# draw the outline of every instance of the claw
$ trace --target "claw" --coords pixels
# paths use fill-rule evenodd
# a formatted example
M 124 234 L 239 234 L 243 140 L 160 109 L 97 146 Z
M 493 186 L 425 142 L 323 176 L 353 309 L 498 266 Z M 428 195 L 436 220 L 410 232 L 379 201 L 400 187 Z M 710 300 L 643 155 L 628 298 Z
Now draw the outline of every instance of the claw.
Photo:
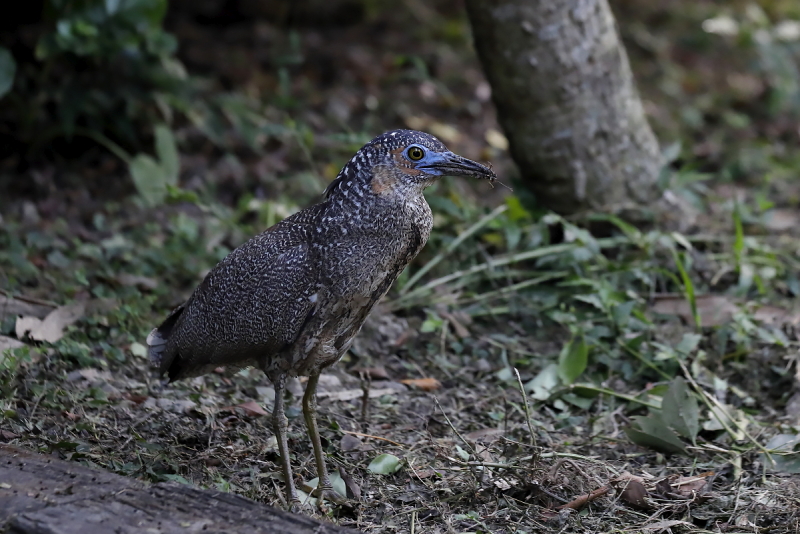
M 326 500 L 338 506 L 348 505 L 349 503 L 348 499 L 339 494 L 331 488 L 316 488 L 311 495 L 317 498 L 318 506 L 323 506 L 323 501 Z
M 292 499 L 289 504 L 288 511 L 295 514 L 300 513 L 301 508 L 302 504 L 299 499 Z

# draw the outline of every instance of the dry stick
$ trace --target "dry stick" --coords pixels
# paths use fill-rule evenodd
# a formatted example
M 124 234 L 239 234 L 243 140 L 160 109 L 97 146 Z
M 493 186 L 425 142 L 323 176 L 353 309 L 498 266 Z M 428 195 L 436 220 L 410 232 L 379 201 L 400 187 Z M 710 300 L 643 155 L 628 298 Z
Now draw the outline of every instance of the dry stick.
M 444 359 L 446 355 L 446 345 L 447 337 L 449 326 L 449 322 L 446 318 L 442 325 L 442 332 L 440 338 L 440 356 Z
M 675 357 L 681 367 L 686 377 L 692 385 L 695 390 L 700 394 L 704 402 L 714 416 L 726 430 L 731 437 L 734 437 L 734 433 L 724 421 L 722 416 L 717 416 L 712 408 L 712 404 L 726 416 L 727 412 L 722 404 L 715 398 L 702 389 L 690 373 L 684 362 Z M 731 423 L 743 434 L 747 437 L 750 442 L 756 446 L 774 465 L 774 461 L 770 452 L 763 446 L 755 440 L 746 429 L 742 427 L 739 423 L 729 416 Z
M 631 396 L 616 392 L 607 388 L 597 387 L 590 384 L 582 383 L 576 383 L 578 384 L 573 384 L 567 387 L 568 391 L 573 391 L 574 389 L 579 388 L 598 393 L 605 394 L 622 399 L 628 402 L 634 403 L 649 407 L 649 408 L 660 409 L 660 406 L 653 403 L 636 398 Z
M 569 458 L 581 460 L 588 462 L 597 464 L 605 468 L 611 472 L 616 476 L 620 476 L 620 473 L 608 463 L 600 459 L 573 453 L 555 452 L 548 452 L 539 454 L 539 458 Z M 513 463 L 496 465 L 495 467 L 512 468 L 517 468 L 517 465 Z M 501 437 L 502 440 L 518 445 L 524 445 L 517 441 L 505 437 Z M 527 456 L 518 459 L 519 462 L 528 461 L 533 459 L 533 455 Z
M 454 426 L 446 414 L 439 402 L 437 397 L 434 395 L 434 400 L 436 404 L 440 410 L 447 423 L 456 435 L 477 458 L 477 453 L 473 447 L 469 443 L 458 431 Z
M 526 417 L 526 421 L 529 431 L 530 438 L 531 442 L 530 444 L 535 450 L 537 447 L 537 443 L 532 424 L 531 419 L 531 415 L 528 401 L 524 386 L 521 379 L 518 369 L 514 367 L 514 372 L 516 376 L 517 380 L 524 402 L 524 406 Z M 538 454 L 534 454 L 534 457 L 538 457 Z
M 342 433 L 356 436 L 374 439 L 385 441 L 390 443 L 401 448 L 406 448 L 402 444 L 383 437 L 352 431 L 340 430 Z
M 362 371 L 360 373 L 362 392 L 363 390 L 362 402 L 361 417 L 362 423 L 367 424 L 369 416 L 369 395 L 371 384 L 371 378 L 370 374 Z

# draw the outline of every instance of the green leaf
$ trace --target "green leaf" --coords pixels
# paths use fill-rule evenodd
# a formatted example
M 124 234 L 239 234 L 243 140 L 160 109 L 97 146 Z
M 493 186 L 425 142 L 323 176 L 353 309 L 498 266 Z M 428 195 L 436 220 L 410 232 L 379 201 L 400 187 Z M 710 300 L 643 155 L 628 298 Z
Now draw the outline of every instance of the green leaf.
M 628 324 L 632 311 L 637 301 L 632 300 L 617 305 L 612 308 L 612 317 L 619 328 L 625 328 Z
M 150 156 L 144 154 L 140 154 L 131 159 L 129 166 L 130 173 L 137 191 L 147 205 L 151 207 L 155 206 L 163 202 L 167 192 L 167 179 L 164 169 Z
M 583 373 L 587 366 L 588 362 L 588 346 L 583 338 L 575 338 L 571 340 L 562 350 L 559 356 L 558 374 L 564 384 L 567 385 L 571 384 Z
M 367 469 L 372 473 L 385 475 L 395 473 L 400 467 L 400 459 L 394 455 L 388 454 L 381 454 L 371 461 Z
M 701 319 L 698 311 L 694 286 L 692 281 L 684 265 L 684 255 L 678 252 L 673 249 L 672 252 L 674 261 L 678 269 L 686 298 L 690 305 L 690 307 L 697 329 L 702 328 Z
M 671 381 L 668 390 L 662 399 L 662 418 L 666 424 L 682 436 L 689 439 L 694 443 L 700 428 L 699 417 L 699 408 L 696 400 L 688 388 L 685 380 L 681 377 L 677 377 Z
M 558 366 L 554 364 L 549 364 L 535 377 L 530 381 L 525 384 L 525 389 L 530 393 L 532 397 L 538 400 L 547 400 L 550 396 L 552 392 L 558 385 Z
M 800 444 L 800 436 L 789 434 L 778 434 L 771 439 L 764 447 L 772 452 L 769 458 L 763 453 L 760 455 L 763 463 L 769 468 L 773 469 L 779 472 L 792 473 L 800 473 L 800 452 L 796 452 Z
M 699 343 L 702 338 L 701 334 L 687 333 L 683 335 L 682 339 L 676 347 L 676 350 L 683 356 L 687 356 L 695 350 Z
M 166 179 L 166 185 L 177 185 L 180 168 L 180 160 L 174 136 L 169 128 L 163 124 L 155 126 L 155 147 L 159 162 L 164 172 Z
M 746 250 L 745 247 L 744 234 L 741 213 L 741 208 L 737 200 L 732 213 L 734 222 L 735 238 L 733 248 L 737 266 L 740 270 Z
M 131 353 L 135 356 L 142 357 L 147 357 L 147 348 L 143 345 L 137 342 L 135 342 L 130 345 L 130 349 Z
M 508 212 L 508 216 L 511 221 L 516 222 L 523 220 L 529 220 L 531 217 L 530 213 L 526 210 L 517 196 L 513 195 L 506 196 L 506 204 L 509 208 Z
M 338 472 L 333 472 L 329 477 L 332 485 L 335 492 L 343 496 L 347 496 L 347 489 L 345 481 L 343 480 Z M 320 478 L 316 477 L 307 482 L 307 485 L 311 488 L 317 488 L 319 483 L 319 479 Z
M 3 47 L 0 47 L 0 99 L 11 90 L 16 72 L 16 63 L 12 55 L 9 50 Z
M 633 417 L 635 425 L 624 429 L 626 434 L 632 442 L 642 446 L 668 453 L 686 453 L 685 448 L 679 437 L 670 429 L 666 425 L 661 418 L 654 414 L 648 416 L 637 416 Z

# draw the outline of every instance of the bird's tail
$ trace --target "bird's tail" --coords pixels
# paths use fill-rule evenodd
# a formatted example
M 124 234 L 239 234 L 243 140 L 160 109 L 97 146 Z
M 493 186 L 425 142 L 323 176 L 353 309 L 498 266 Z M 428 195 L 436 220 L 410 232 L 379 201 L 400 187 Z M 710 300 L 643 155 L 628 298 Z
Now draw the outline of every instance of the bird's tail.
M 151 366 L 158 369 L 160 374 L 164 372 L 165 364 L 168 368 L 171 362 L 164 362 L 164 353 L 166 349 L 168 340 L 174 326 L 184 310 L 185 305 L 181 305 L 172 312 L 161 325 L 153 329 L 147 337 L 146 342 L 148 349 L 148 355 Z

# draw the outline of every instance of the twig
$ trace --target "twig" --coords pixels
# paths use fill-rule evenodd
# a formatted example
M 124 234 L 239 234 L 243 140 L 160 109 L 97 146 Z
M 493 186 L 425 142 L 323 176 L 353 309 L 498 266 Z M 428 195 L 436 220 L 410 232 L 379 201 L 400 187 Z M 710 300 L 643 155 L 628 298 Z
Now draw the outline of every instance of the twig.
M 518 262 L 535 259 L 546 256 L 564 253 L 583 246 L 575 243 L 560 243 L 522 252 L 497 256 L 488 261 L 473 266 L 467 269 L 457 271 L 433 280 L 406 293 L 397 299 L 389 303 L 391 309 L 401 309 L 410 298 L 423 294 L 427 291 L 451 281 L 488 270 Z M 627 238 L 612 237 L 614 238 L 602 238 L 595 241 L 600 249 L 609 248 L 627 243 Z
M 385 441 L 402 448 L 405 448 L 404 445 L 386 438 L 369 434 L 362 433 L 353 431 L 340 430 L 342 433 L 356 436 Z
M 606 494 L 612 489 L 608 486 L 604 486 L 597 489 L 588 494 L 582 495 L 567 503 L 561 505 L 555 508 L 559 510 L 567 508 L 576 510 L 580 510 L 589 503 Z
M 361 420 L 365 425 L 368 421 L 369 417 L 369 396 L 371 384 L 371 376 L 367 372 L 360 372 L 361 382 L 361 386 L 363 391 L 361 413 Z
M 722 404 L 714 397 L 701 388 L 689 371 L 684 362 L 677 358 L 674 358 L 679 364 L 687 379 L 701 397 L 713 416 L 718 420 L 732 438 L 736 437 L 734 433 L 723 419 L 727 416 L 731 423 L 757 448 L 764 454 L 770 462 L 774 465 L 774 461 L 771 453 L 754 438 L 749 432 L 730 416 Z M 718 416 L 712 408 L 712 404 L 722 413 Z
M 660 409 L 660 406 L 653 403 L 649 402 L 605 388 L 594 386 L 590 384 L 585 384 L 579 383 L 570 385 L 567 389 L 571 391 L 577 388 L 586 389 L 586 390 L 609 395 L 622 399 L 629 402 L 635 403 L 655 409 Z
M 535 449 L 537 448 L 537 443 L 532 424 L 531 419 L 531 415 L 528 400 L 523 383 L 522 382 L 520 374 L 517 368 L 513 367 L 516 376 L 520 391 L 524 401 L 524 406 L 526 417 L 526 422 L 529 430 L 530 440 L 531 441 L 530 445 Z
M 406 283 L 400 291 L 400 295 L 404 295 L 429 271 L 456 249 L 468 238 L 474 234 L 480 229 L 503 213 L 508 209 L 507 205 L 503 204 L 497 207 L 479 220 L 460 234 L 442 251 L 420 268 Z
M 437 397 L 434 395 L 434 400 L 436 404 L 439 408 L 441 412 L 447 423 L 456 435 L 466 446 L 475 456 L 478 456 L 476 452 L 466 439 L 462 436 L 454 426 L 443 409 L 439 402 Z

